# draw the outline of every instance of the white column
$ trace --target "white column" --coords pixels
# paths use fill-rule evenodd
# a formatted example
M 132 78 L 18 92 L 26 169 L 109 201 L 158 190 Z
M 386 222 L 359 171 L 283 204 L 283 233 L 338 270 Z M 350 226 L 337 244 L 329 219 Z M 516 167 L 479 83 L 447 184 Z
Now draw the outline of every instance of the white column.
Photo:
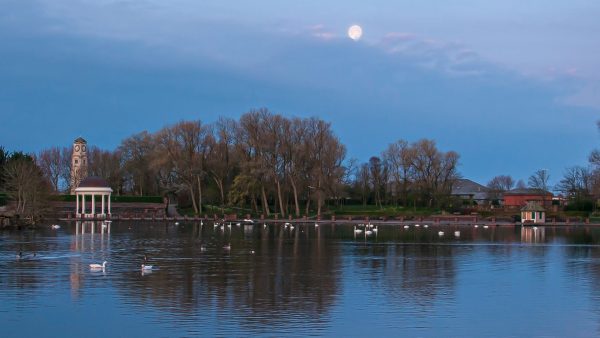
M 96 212 L 95 205 L 95 194 L 92 193 L 92 211 L 91 213 L 93 218 Z
M 83 193 L 82 196 L 82 214 L 85 215 L 85 193 Z
M 108 199 L 108 215 L 112 214 L 111 213 L 111 195 L 109 192 Z
M 76 193 L 76 216 L 75 216 L 76 218 L 78 213 L 79 215 L 79 193 Z
M 104 198 L 105 200 L 105 194 L 101 194 L 101 214 L 104 215 L 105 213 L 105 203 Z

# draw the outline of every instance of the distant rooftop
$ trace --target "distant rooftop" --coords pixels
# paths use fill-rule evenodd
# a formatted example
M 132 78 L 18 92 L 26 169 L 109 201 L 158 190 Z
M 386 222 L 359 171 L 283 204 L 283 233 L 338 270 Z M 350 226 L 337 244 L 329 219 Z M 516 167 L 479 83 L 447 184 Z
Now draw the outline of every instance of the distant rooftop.
M 110 188 L 110 186 L 106 180 L 100 177 L 94 176 L 90 176 L 81 181 L 80 185 L 79 183 L 79 188 Z
M 75 139 L 74 143 L 80 143 L 87 144 L 87 141 L 81 137 L 77 137 L 79 138 Z
M 521 207 L 521 211 L 531 211 L 542 212 L 546 210 L 542 207 L 542 206 L 537 203 L 533 202 L 527 202 L 527 203 L 522 209 Z
M 483 200 L 488 198 L 488 193 L 490 189 L 480 184 L 468 179 L 458 179 L 453 183 L 451 195 L 473 196 L 474 199 L 479 199 Z
M 553 194 L 549 192 L 542 189 L 528 188 L 516 188 L 518 189 L 513 189 L 504 193 L 505 197 L 507 195 L 551 195 Z

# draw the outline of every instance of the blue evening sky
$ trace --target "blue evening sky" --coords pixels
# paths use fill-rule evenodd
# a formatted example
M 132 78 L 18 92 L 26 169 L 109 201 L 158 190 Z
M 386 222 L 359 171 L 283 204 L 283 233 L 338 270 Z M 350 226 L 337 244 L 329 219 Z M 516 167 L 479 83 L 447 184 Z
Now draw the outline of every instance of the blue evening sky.
M 37 151 L 48 146 L 67 146 L 80 135 L 101 148 L 113 149 L 126 137 L 143 130 L 153 131 L 183 119 L 199 119 L 210 123 L 220 116 L 236 117 L 253 108 L 265 107 L 288 116 L 318 116 L 331 122 L 351 156 L 365 161 L 399 138 L 415 141 L 421 138 L 434 138 L 442 150 L 454 150 L 461 154 L 461 174 L 484 184 L 494 175 L 508 174 L 525 179 L 536 169 L 548 169 L 554 183 L 568 166 L 587 164 L 587 156 L 600 139 L 594 122 L 600 118 L 600 2 L 596 0 L 532 0 L 382 1 L 332 0 L 328 1 L 130 0 L 0 0 L 0 144 L 11 150 Z M 364 35 L 356 42 L 345 35 L 351 24 L 361 24 Z

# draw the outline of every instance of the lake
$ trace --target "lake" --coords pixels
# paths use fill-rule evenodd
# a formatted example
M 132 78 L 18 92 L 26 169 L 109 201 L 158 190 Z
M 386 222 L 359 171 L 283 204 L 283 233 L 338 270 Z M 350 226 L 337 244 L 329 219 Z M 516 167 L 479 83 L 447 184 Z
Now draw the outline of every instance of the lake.
M 86 225 L 83 232 L 74 223 L 64 224 L 57 231 L 46 225 L 36 230 L 0 232 L 0 337 L 141 337 L 206 336 L 314 336 L 502 337 L 591 337 L 600 335 L 600 227 L 492 227 L 454 226 L 404 227 L 380 225 L 372 235 L 356 234 L 352 224 L 295 225 L 293 229 L 281 225 L 216 227 L 211 224 L 120 223 L 113 222 L 109 233 L 101 231 L 100 225 Z M 88 264 L 108 262 L 105 271 L 91 271 Z M 144 254 L 155 268 L 151 271 L 141 271 Z M 15 259 L 19 250 L 24 254 L 22 259 Z

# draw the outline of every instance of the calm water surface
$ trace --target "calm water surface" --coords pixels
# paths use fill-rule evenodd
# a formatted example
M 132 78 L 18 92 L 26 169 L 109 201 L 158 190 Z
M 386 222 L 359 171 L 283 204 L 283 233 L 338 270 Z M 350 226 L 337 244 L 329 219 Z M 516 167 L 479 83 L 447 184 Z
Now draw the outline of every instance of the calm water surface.
M 73 224 L 63 224 L 58 231 L 47 227 L 34 231 L 0 232 L 0 337 L 80 337 L 265 336 L 357 336 L 530 337 L 534 336 L 585 337 L 600 336 L 600 229 L 583 227 L 498 228 L 450 227 L 410 228 L 379 226 L 377 235 L 354 235 L 353 225 L 298 225 L 292 230 L 281 225 L 233 226 L 222 230 L 210 224 L 114 223 L 109 234 L 87 225 L 83 234 Z M 158 270 L 143 274 L 140 267 L 144 253 Z M 106 271 L 92 272 L 87 265 L 107 260 Z M 17 260 L 15 256 L 21 249 L 26 259 Z M 230 242 L 231 250 L 223 249 Z

